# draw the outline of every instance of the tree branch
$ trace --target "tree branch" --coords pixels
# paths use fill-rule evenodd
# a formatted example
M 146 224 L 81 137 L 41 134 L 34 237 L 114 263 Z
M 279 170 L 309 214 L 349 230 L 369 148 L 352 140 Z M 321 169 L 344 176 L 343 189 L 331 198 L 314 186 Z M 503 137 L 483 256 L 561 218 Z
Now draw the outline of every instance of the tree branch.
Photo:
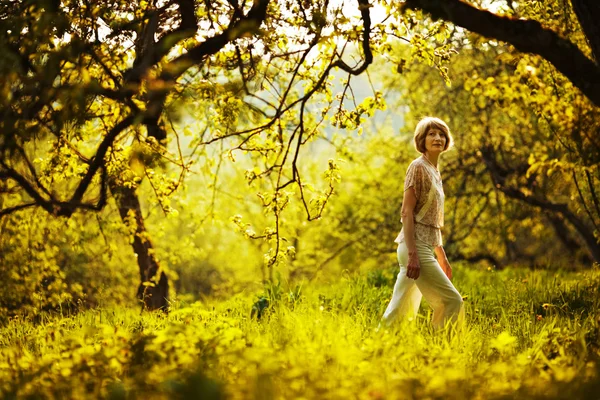
M 0 160 L 0 166 L 2 167 L 2 171 L 0 171 L 0 179 L 9 178 L 13 180 L 19 184 L 32 199 L 34 199 L 35 203 L 39 205 L 49 212 L 52 213 L 54 210 L 52 206 L 51 201 L 44 199 L 40 193 L 34 188 L 26 178 L 17 171 L 9 166 L 2 160 Z
M 39 204 L 35 202 L 31 203 L 28 203 L 15 206 L 0 210 L 0 218 L 13 213 L 14 212 L 27 208 L 39 206 Z
M 349 66 L 341 59 L 337 60 L 333 67 L 339 67 L 339 68 L 353 75 L 359 75 L 366 70 L 373 61 L 373 55 L 370 46 L 371 20 L 369 7 L 371 7 L 368 0 L 358 0 L 359 8 L 363 22 L 363 29 L 362 46 L 365 58 L 363 63 L 360 67 L 354 68 Z
M 268 4 L 271 0 L 255 0 L 251 9 L 245 17 L 241 18 L 234 22 L 224 31 L 220 34 L 207 39 L 200 44 L 192 48 L 185 54 L 178 57 L 171 62 L 163 69 L 166 71 L 161 74 L 161 78 L 166 81 L 172 81 L 178 77 L 192 65 L 199 63 L 207 56 L 215 54 L 223 48 L 226 44 L 247 34 L 257 31 L 260 26 L 265 19 Z
M 78 186 L 69 202 L 73 204 L 80 203 L 82 198 L 98 169 L 104 166 L 104 158 L 109 148 L 120 133 L 131 125 L 134 121 L 134 117 L 130 115 L 114 126 L 108 134 L 104 138 L 97 150 L 95 156 L 94 156 L 86 174 Z
M 572 5 L 582 28 L 585 34 L 597 64 L 600 64 L 600 26 L 598 22 L 600 19 L 600 3 L 596 0 L 571 0 Z
M 574 44 L 568 40 L 561 38 L 556 32 L 542 27 L 538 21 L 530 20 L 522 20 L 499 16 L 487 11 L 478 9 L 459 0 L 406 0 L 405 7 L 412 9 L 421 9 L 431 14 L 433 19 L 442 19 L 484 36 L 497 39 L 511 44 L 520 51 L 540 55 L 551 63 L 588 97 L 595 105 L 600 106 L 600 67 L 584 55 L 582 51 Z

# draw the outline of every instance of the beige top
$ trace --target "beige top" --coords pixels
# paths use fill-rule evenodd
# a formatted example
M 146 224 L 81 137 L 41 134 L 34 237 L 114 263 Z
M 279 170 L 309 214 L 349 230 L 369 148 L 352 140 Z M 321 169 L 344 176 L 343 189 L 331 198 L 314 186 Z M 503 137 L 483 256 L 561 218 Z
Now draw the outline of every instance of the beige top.
M 415 238 L 433 246 L 442 246 L 442 241 L 441 228 L 443 227 L 444 215 L 444 196 L 442 180 L 440 174 L 432 164 L 422 156 L 413 161 L 408 168 L 404 185 L 404 191 L 408 190 L 410 187 L 414 187 L 417 202 L 414 210 L 415 222 Z M 404 241 L 404 233 L 403 228 L 395 240 L 396 244 Z

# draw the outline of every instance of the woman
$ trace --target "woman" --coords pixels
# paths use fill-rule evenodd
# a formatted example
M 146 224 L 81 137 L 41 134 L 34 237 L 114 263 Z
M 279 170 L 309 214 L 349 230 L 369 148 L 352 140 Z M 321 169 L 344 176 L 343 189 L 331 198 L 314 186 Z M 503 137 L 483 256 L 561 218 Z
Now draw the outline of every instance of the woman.
M 432 117 L 426 117 L 419 122 L 415 130 L 414 140 L 415 147 L 422 155 L 413 161 L 408 168 L 405 181 L 401 215 L 403 227 L 395 241 L 398 245 L 397 254 L 400 270 L 396 281 L 392 298 L 382 318 L 383 324 L 388 325 L 399 316 L 416 315 L 423 295 L 433 310 L 433 326 L 440 329 L 449 321 L 456 321 L 463 318 L 463 299 L 451 282 L 452 270 L 442 246 L 442 237 L 440 229 L 443 225 L 444 211 L 444 195 L 441 176 L 437 167 L 440 154 L 452 146 L 452 139 L 449 128 L 442 120 Z

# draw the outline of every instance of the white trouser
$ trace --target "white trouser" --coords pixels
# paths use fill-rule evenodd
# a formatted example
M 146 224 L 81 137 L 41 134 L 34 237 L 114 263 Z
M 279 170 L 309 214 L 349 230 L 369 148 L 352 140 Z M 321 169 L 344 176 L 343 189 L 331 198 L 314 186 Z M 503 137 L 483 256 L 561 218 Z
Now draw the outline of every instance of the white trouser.
M 463 302 L 461 296 L 441 268 L 434 255 L 434 247 L 416 239 L 417 254 L 420 266 L 420 276 L 415 280 L 407 277 L 408 251 L 405 241 L 399 244 L 397 254 L 400 268 L 394 288 L 392 298 L 382 318 L 383 325 L 388 325 L 399 316 L 416 316 L 423 295 L 433 310 L 432 325 L 436 328 L 442 328 L 449 321 L 462 321 L 464 315 Z

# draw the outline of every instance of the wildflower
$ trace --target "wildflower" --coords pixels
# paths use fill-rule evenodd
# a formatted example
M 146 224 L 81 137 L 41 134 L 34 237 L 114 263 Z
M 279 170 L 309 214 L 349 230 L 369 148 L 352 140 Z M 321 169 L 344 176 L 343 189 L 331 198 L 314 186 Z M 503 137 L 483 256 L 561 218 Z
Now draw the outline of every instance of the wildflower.
M 542 306 L 544 310 L 547 310 L 552 306 L 548 303 L 544 303 Z
M 543 315 L 538 314 L 536 317 L 537 321 L 541 321 L 543 317 L 541 316 Z

